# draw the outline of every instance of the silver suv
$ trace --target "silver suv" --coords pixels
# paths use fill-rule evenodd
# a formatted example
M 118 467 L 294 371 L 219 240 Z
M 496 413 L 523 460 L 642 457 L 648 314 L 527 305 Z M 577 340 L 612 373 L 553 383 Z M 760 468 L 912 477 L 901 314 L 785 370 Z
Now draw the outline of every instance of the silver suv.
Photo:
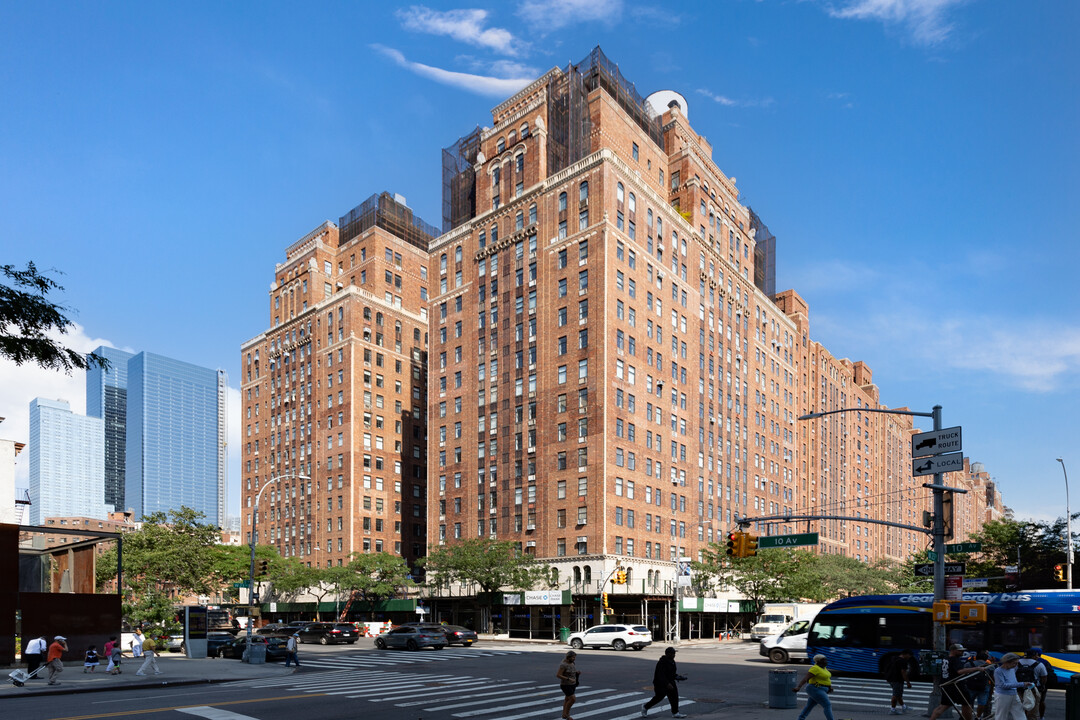
M 623 650 L 630 646 L 639 651 L 652 643 L 652 632 L 644 625 L 634 625 L 606 624 L 591 627 L 583 632 L 574 633 L 569 636 L 568 643 L 573 649 L 608 647 L 618 650 Z

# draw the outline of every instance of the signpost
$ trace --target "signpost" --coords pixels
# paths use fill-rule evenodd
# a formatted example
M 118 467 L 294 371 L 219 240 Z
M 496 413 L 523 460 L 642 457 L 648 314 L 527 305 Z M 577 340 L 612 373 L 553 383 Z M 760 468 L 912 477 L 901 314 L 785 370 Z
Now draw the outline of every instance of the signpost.
M 921 433 L 912 436 L 912 457 L 920 457 L 962 451 L 962 430 L 960 426 L 948 428 Z
M 779 548 L 800 546 L 817 545 L 819 540 L 819 535 L 817 532 L 794 534 L 787 535 L 758 537 L 758 549 Z
M 913 471 L 913 477 L 958 471 L 963 471 L 963 452 L 956 452 L 943 455 L 913 459 L 912 463 Z

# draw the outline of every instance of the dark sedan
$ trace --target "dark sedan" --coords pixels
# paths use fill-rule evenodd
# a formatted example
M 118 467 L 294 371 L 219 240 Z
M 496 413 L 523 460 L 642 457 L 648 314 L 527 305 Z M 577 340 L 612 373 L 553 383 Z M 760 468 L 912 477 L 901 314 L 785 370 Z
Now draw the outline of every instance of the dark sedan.
M 285 659 L 286 651 L 285 640 L 277 638 L 268 638 L 257 636 L 252 636 L 252 644 L 266 644 L 266 661 L 281 661 Z M 225 643 L 217 648 L 216 657 L 223 658 L 242 659 L 247 641 L 246 636 L 240 636 L 231 642 Z
M 466 647 L 470 646 L 477 641 L 478 637 L 476 632 L 470 629 L 461 626 L 451 625 L 445 625 L 440 627 L 446 636 L 447 643 L 451 645 L 456 644 L 460 644 Z
M 259 628 L 255 631 L 256 635 L 266 638 L 286 638 L 303 629 L 299 625 L 275 623 Z
M 395 648 L 405 648 L 409 650 L 418 650 L 422 647 L 432 647 L 438 651 L 447 645 L 446 637 L 439 627 L 400 626 L 379 635 L 375 638 L 375 646 L 380 649 Z
M 317 642 L 324 645 L 331 644 L 346 643 L 353 644 L 357 642 L 359 635 L 352 623 L 314 623 L 298 629 L 299 641 L 303 643 L 312 643 Z

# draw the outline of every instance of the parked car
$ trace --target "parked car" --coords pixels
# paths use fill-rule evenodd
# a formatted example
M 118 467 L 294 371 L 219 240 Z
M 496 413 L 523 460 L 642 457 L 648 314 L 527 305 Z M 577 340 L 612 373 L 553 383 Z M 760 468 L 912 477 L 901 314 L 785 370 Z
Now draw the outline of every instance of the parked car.
M 235 637 L 232 633 L 223 631 L 212 631 L 207 633 L 207 657 L 215 657 L 219 647 L 227 642 L 231 642 Z M 180 647 L 180 652 L 186 654 L 186 642 L 182 641 Z
M 253 636 L 252 643 L 266 644 L 266 658 L 267 662 L 284 660 L 286 653 L 285 639 L 272 638 Z M 217 650 L 216 656 L 220 658 L 227 658 L 242 659 L 247 641 L 246 636 L 240 636 L 227 643 L 222 644 Z
M 568 644 L 575 649 L 579 650 L 585 647 L 610 647 L 616 650 L 623 650 L 630 646 L 639 651 L 652 643 L 652 632 L 644 625 L 629 625 L 607 624 L 591 627 L 584 631 L 571 634 L 568 639 Z
M 358 639 L 358 634 L 354 626 L 350 623 L 312 623 L 299 629 L 299 641 L 303 643 L 317 642 L 324 645 L 338 643 L 344 643 L 355 644 Z
M 411 650 L 418 650 L 423 647 L 430 647 L 440 650 L 447 645 L 447 639 L 445 633 L 437 626 L 398 626 L 387 632 L 379 634 L 375 640 L 375 646 L 380 649 L 395 648 L 405 648 Z
M 254 634 L 261 637 L 274 638 L 286 638 L 301 630 L 301 626 L 292 624 L 283 624 L 275 623 L 256 629 Z
M 478 637 L 476 632 L 463 626 L 449 625 L 442 625 L 440 626 L 446 637 L 448 645 L 459 644 L 466 647 L 470 646 L 477 641 Z

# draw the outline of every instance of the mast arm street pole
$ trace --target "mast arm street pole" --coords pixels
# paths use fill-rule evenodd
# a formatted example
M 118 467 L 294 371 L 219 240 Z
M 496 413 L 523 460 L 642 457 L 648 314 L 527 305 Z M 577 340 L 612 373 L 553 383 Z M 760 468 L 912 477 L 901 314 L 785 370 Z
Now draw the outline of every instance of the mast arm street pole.
M 1059 457 L 1057 461 L 1061 464 L 1064 475 L 1066 495 L 1066 519 L 1067 541 L 1067 589 L 1073 589 L 1073 541 L 1071 529 L 1071 512 L 1069 502 L 1068 477 L 1064 459 Z
M 253 505 L 252 524 L 249 544 L 250 548 L 248 592 L 248 608 L 246 630 L 246 647 L 243 661 L 247 662 L 247 650 L 251 645 L 253 619 L 254 597 L 255 550 L 257 542 L 257 530 L 259 503 L 263 494 L 272 484 L 282 479 L 290 477 L 303 480 L 310 480 L 310 476 L 292 473 L 283 473 L 267 479 L 257 494 Z

